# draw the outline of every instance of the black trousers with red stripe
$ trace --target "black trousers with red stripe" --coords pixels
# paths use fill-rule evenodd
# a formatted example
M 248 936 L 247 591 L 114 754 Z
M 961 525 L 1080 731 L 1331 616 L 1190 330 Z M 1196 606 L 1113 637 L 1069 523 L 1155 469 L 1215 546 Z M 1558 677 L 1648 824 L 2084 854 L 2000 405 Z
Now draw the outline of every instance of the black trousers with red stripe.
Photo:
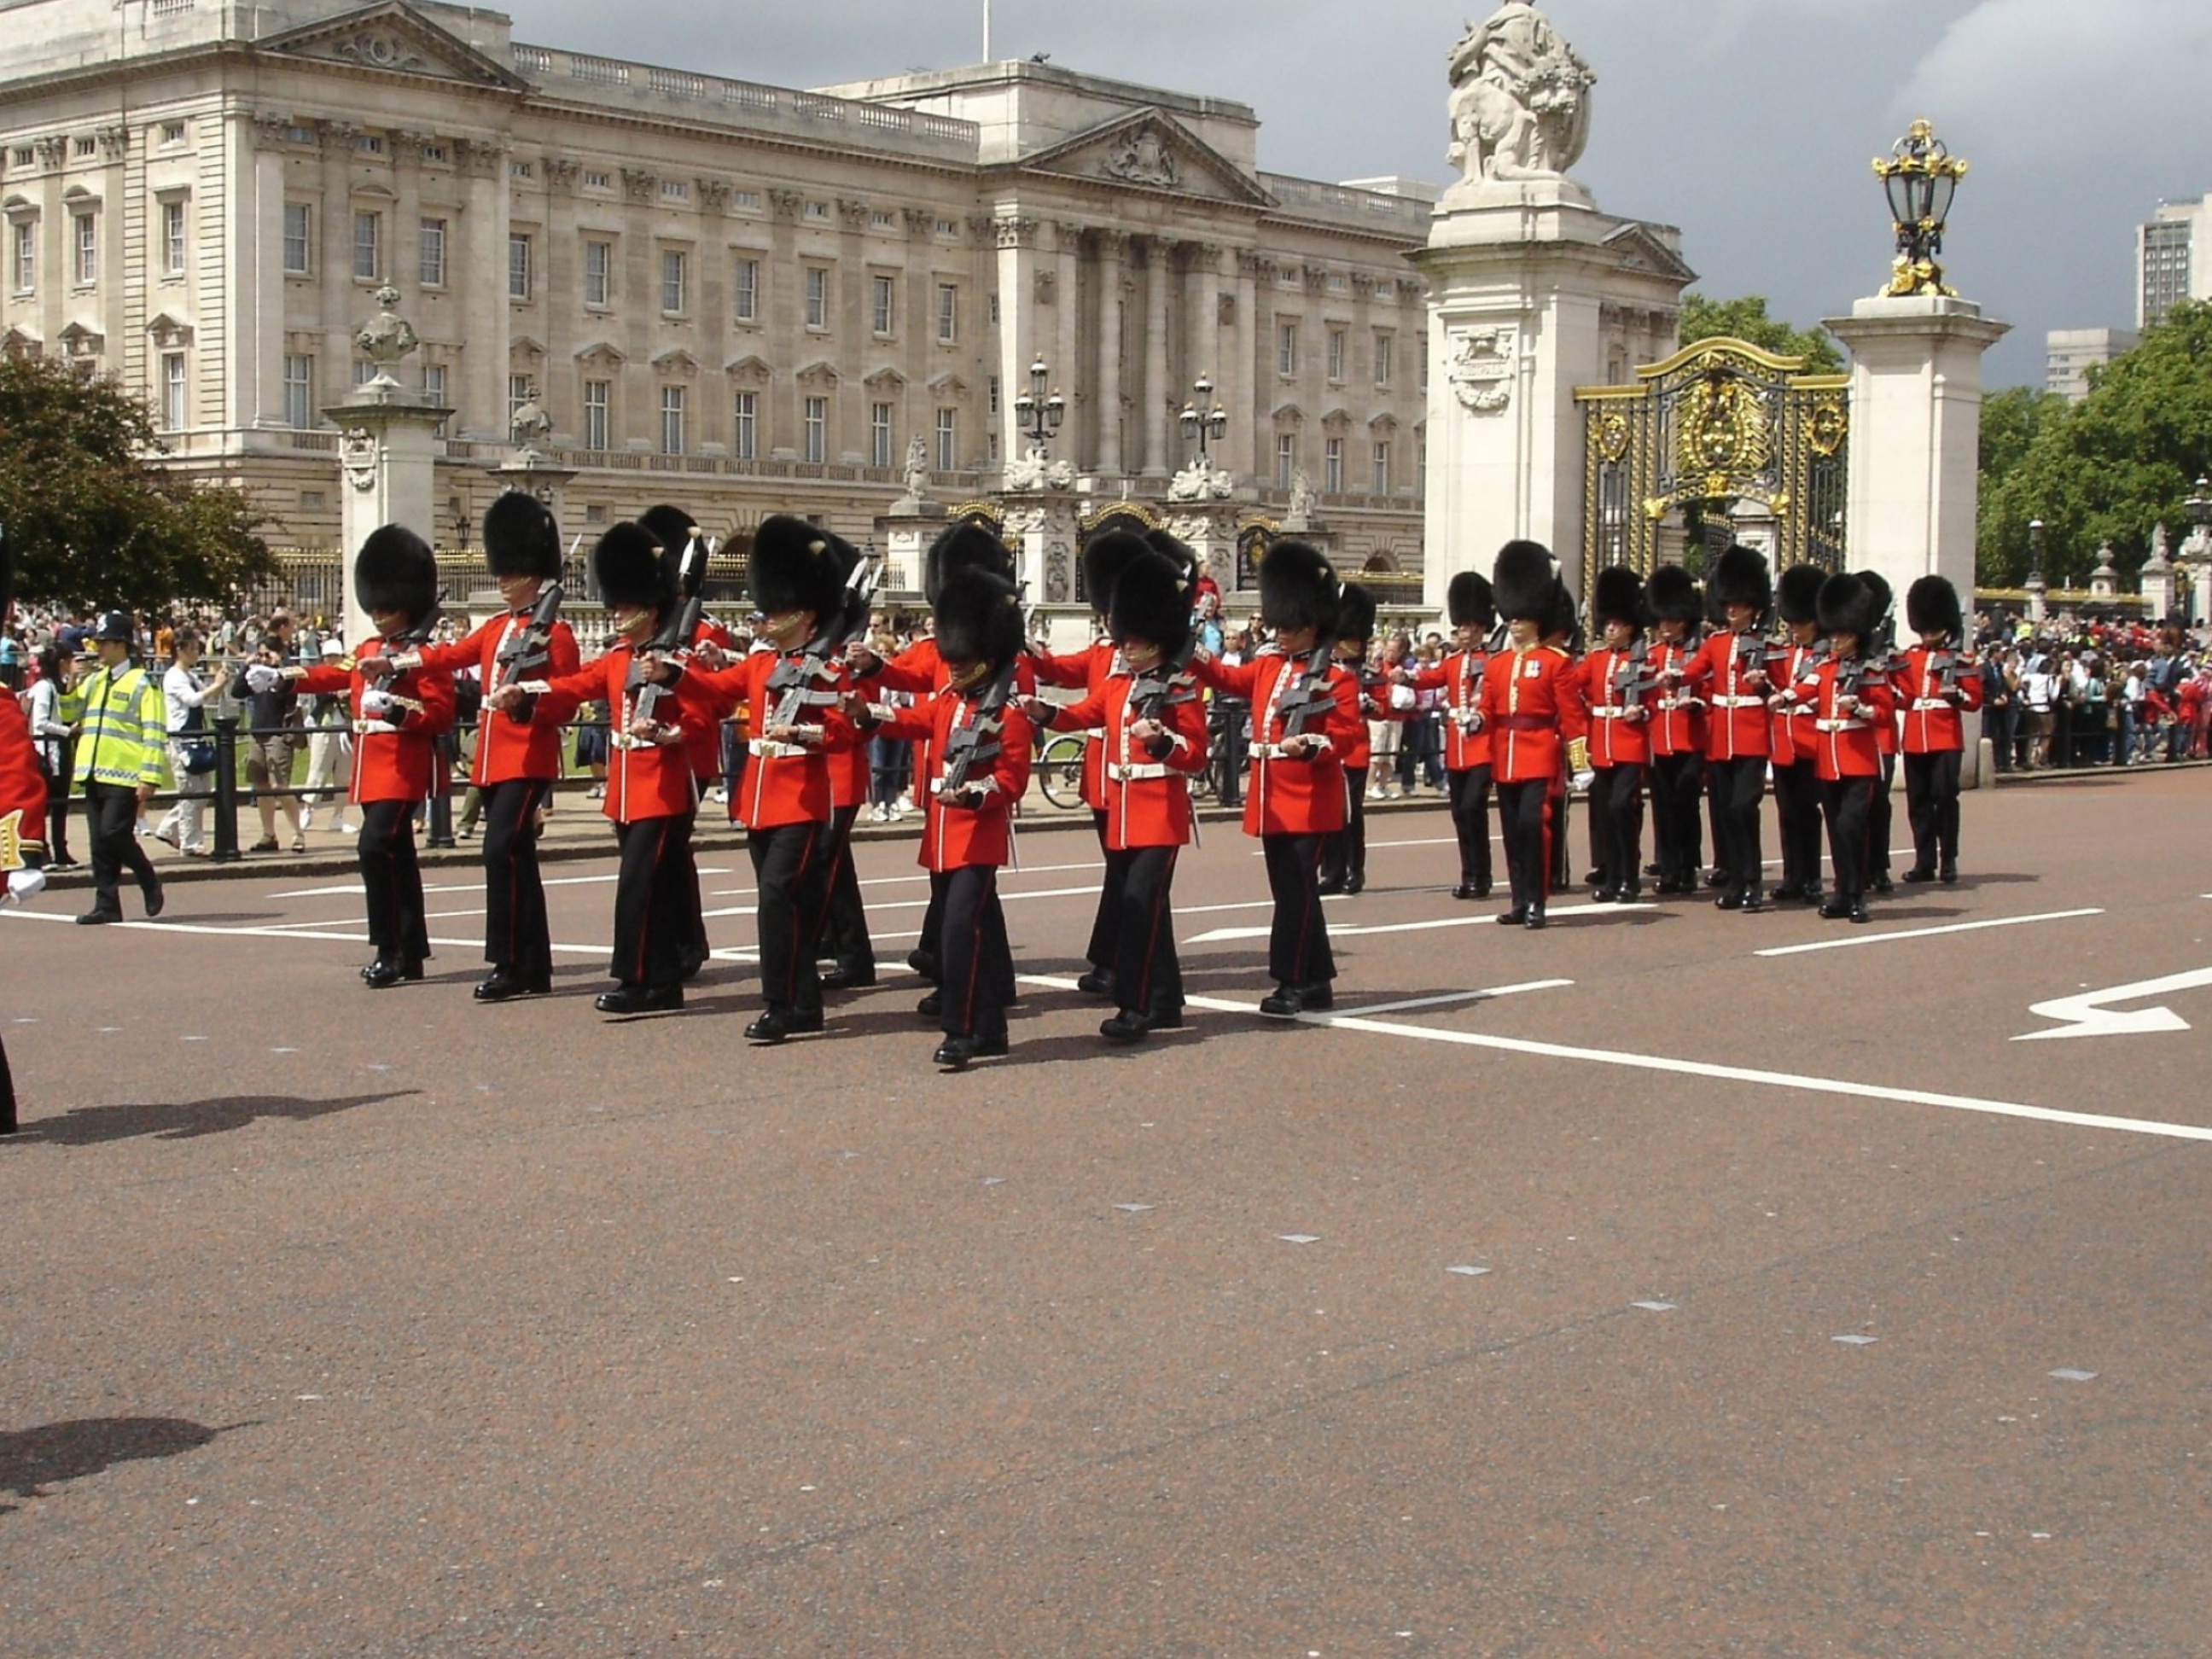
M 1723 891 L 1741 896 L 1758 892 L 1763 876 L 1763 849 L 1760 819 L 1768 760 L 1764 754 L 1708 762 L 1707 772 L 1712 802 L 1717 866 L 1721 870 Z
M 639 819 L 618 826 L 619 857 L 611 975 L 622 983 L 664 989 L 680 984 L 684 953 L 697 916 L 689 859 L 694 814 L 689 811 L 671 817 Z
M 757 934 L 764 999 L 769 1011 L 811 1016 L 822 1011 L 822 994 L 815 948 L 826 907 L 828 869 L 822 850 L 830 828 L 823 823 L 804 822 L 750 830 L 747 842 L 757 884 Z
M 1520 909 L 1544 904 L 1548 892 L 1553 859 L 1549 797 L 1554 781 L 1543 778 L 1525 781 L 1498 784 L 1497 792 L 1506 866 L 1513 908 Z
M 1956 749 L 1904 755 L 1908 817 L 1915 848 L 1914 868 L 1923 874 L 1956 867 L 1959 845 L 1962 753 Z
M 1700 814 L 1704 763 L 1702 756 L 1692 751 L 1655 756 L 1650 765 L 1655 854 L 1661 880 L 1672 884 L 1695 880 L 1699 877 L 1703 837 Z
M 932 877 L 933 891 L 942 895 L 939 960 L 940 1026 L 945 1035 L 994 1042 L 1006 1036 L 1006 1010 L 1015 994 L 1012 962 L 997 884 L 997 866 L 966 866 Z
M 1269 946 L 1269 974 L 1279 983 L 1297 988 L 1329 984 L 1337 976 L 1319 891 L 1319 870 L 1323 837 L 1317 834 L 1262 835 L 1261 847 L 1273 904 Z
M 1645 768 L 1640 762 L 1596 768 L 1589 791 L 1589 805 L 1596 848 L 1595 864 L 1601 889 L 1638 892 L 1642 885 L 1641 842 L 1644 813 L 1643 788 Z
M 484 795 L 482 846 L 487 897 L 485 959 L 495 968 L 531 979 L 550 974 L 552 963 L 545 896 L 538 858 L 538 813 L 550 790 L 548 780 L 516 779 L 489 785 Z
M 1093 826 L 1106 864 L 1101 892 L 1094 915 L 1094 923 L 1085 955 L 1094 969 L 1102 971 L 1111 969 L 1118 958 L 1118 930 L 1123 907 L 1120 884 L 1121 879 L 1114 857 L 1107 849 L 1108 815 L 1103 810 L 1092 810 Z
M 825 954 L 848 973 L 872 974 L 876 960 L 851 849 L 851 833 L 860 809 L 856 804 L 834 808 L 825 854 L 829 862 L 828 895 L 823 923 L 814 948 L 817 957 Z
M 1790 765 L 1775 765 L 1772 776 L 1781 847 L 1782 890 L 1794 893 L 1808 893 L 1820 886 L 1821 808 L 1815 763 L 1808 757 Z
M 1867 864 L 1869 875 L 1887 876 L 1892 869 L 1891 846 L 1894 811 L 1893 791 L 1898 767 L 1898 755 L 1886 752 L 1880 757 L 1881 769 L 1877 787 L 1869 806 Z
M 1492 881 L 1489 825 L 1492 769 L 1487 764 L 1447 772 L 1449 808 L 1457 842 L 1461 884 L 1488 889 Z
M 1834 900 L 1844 903 L 1863 896 L 1869 879 L 1868 832 L 1874 803 L 1880 791 L 1880 779 L 1870 775 L 1823 781 L 1819 785 L 1822 811 L 1826 821 L 1830 854 L 1834 872 Z
M 421 876 L 414 834 L 414 802 L 383 800 L 362 804 L 357 854 L 364 884 L 369 937 L 379 961 L 398 964 L 418 963 L 429 957 Z
M 1117 1005 L 1123 1010 L 1151 1016 L 1181 1015 L 1183 1001 L 1183 989 L 1174 933 L 1172 885 L 1179 847 L 1143 847 L 1108 854 L 1109 883 L 1115 885 L 1121 898 L 1114 962 Z

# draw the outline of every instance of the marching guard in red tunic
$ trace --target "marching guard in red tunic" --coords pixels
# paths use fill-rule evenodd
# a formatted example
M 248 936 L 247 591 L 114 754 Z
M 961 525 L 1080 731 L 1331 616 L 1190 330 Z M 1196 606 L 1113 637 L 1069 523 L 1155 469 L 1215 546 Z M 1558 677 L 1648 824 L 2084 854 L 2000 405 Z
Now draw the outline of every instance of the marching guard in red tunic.
M 1644 775 L 1649 759 L 1650 698 L 1655 684 L 1649 646 L 1644 636 L 1644 592 L 1643 580 L 1626 567 L 1613 566 L 1598 573 L 1591 611 L 1603 642 L 1577 666 L 1578 690 L 1589 711 L 1588 746 L 1593 773 L 1589 804 L 1599 851 L 1596 902 L 1626 902 L 1641 896 Z
M 833 791 L 830 758 L 855 746 L 855 730 L 842 708 L 842 641 L 823 636 L 825 624 L 842 634 L 846 586 L 862 556 L 832 533 L 791 515 L 775 515 L 759 526 L 748 568 L 750 592 L 757 613 L 756 648 L 728 669 L 689 671 L 715 705 L 741 704 L 748 712 L 750 756 L 730 813 L 745 826 L 757 886 L 757 929 L 766 1010 L 745 1029 L 747 1040 L 764 1045 L 823 1029 L 822 992 L 816 951 L 828 901 Z
M 1709 635 L 1702 649 L 1682 671 L 1682 685 L 1702 695 L 1708 710 L 1706 765 L 1721 890 L 1714 902 L 1720 909 L 1756 911 L 1765 908 L 1760 813 L 1772 744 L 1765 617 L 1771 601 L 1771 580 L 1763 555 L 1739 544 L 1724 550 L 1716 565 L 1710 592 L 1727 626 Z
M 1701 820 L 1706 730 L 1703 700 L 1682 682 L 1687 666 L 1701 648 L 1696 629 L 1703 616 L 1703 599 L 1696 582 L 1681 566 L 1668 564 L 1654 570 L 1646 589 L 1656 631 L 1650 653 L 1659 684 L 1650 734 L 1650 779 L 1657 894 L 1692 894 L 1698 886 L 1703 838 Z
M 1109 631 L 1120 665 L 1097 690 L 1078 702 L 1056 708 L 1036 698 L 1027 706 L 1031 717 L 1060 730 L 1097 729 L 1103 732 L 1101 777 L 1109 886 L 1119 901 L 1111 931 L 1115 955 L 1109 965 L 1119 1011 L 1099 1027 L 1109 1041 L 1135 1043 L 1152 1031 L 1183 1024 L 1183 989 L 1174 934 L 1172 886 L 1178 851 L 1193 837 L 1188 780 L 1206 766 L 1207 726 L 1193 675 L 1182 663 L 1191 636 L 1191 570 L 1170 557 L 1148 550 L 1122 566 L 1109 598 Z
M 47 781 L 39 763 L 27 720 L 15 696 L 0 687 L 0 903 L 24 903 L 40 895 L 46 884 Z M 12 1134 L 18 1129 L 17 1101 L 3 1040 L 0 1038 L 0 1134 Z M 0 629 L 9 624 L 12 606 L 13 562 L 4 527 L 0 526 Z
M 927 808 L 919 860 L 928 872 L 940 915 L 938 987 L 919 1004 L 917 1012 L 939 1020 L 944 1037 L 933 1060 L 948 1070 L 963 1070 L 975 1058 L 1008 1053 L 1006 1012 L 1017 989 L 996 876 L 1012 855 L 1012 813 L 1027 788 L 1031 765 L 1031 728 L 1018 696 L 1024 631 L 1018 592 L 1012 582 L 976 568 L 947 577 L 934 605 L 936 647 L 947 679 L 944 688 L 902 709 L 870 706 L 866 719 L 874 730 L 921 744 L 915 776 Z
M 1800 564 L 1783 572 L 1776 585 L 1778 611 L 1787 632 L 1786 642 L 1770 650 L 1771 678 L 1778 692 L 1771 700 L 1771 761 L 1774 797 L 1781 844 L 1782 880 L 1768 895 L 1773 902 L 1820 902 L 1821 819 L 1812 710 L 1808 705 L 1786 695 L 1827 647 L 1818 623 L 1818 598 L 1827 574 L 1814 564 Z
M 378 655 L 408 653 L 423 640 L 439 613 L 437 574 L 433 550 L 417 534 L 390 524 L 369 534 L 354 566 L 355 595 L 380 635 L 357 646 L 352 658 L 288 672 L 310 695 L 349 694 L 353 716 L 354 771 L 350 796 L 361 807 L 362 829 L 356 843 L 374 959 L 361 971 L 369 988 L 380 989 L 421 979 L 429 952 L 413 815 L 431 791 L 436 738 L 452 729 L 456 717 L 456 694 L 451 673 L 423 666 L 372 676 L 360 664 Z
M 1455 650 L 1440 663 L 1402 677 L 1417 690 L 1444 692 L 1444 758 L 1450 810 L 1459 854 L 1459 879 L 1451 896 L 1460 901 L 1487 898 L 1492 887 L 1488 825 L 1492 788 L 1492 744 L 1479 708 L 1480 690 L 1495 618 L 1491 582 L 1477 572 L 1455 574 L 1447 589 L 1448 614 L 1454 629 Z
M 1339 894 L 1355 896 L 1364 890 L 1365 880 L 1364 804 L 1373 757 L 1370 720 L 1395 718 L 1388 703 L 1387 688 L 1370 674 L 1368 666 L 1379 606 L 1375 594 L 1359 583 L 1346 583 L 1340 601 L 1334 652 L 1335 661 L 1355 684 L 1358 735 L 1341 758 L 1346 796 L 1346 822 L 1342 830 L 1324 838 L 1319 890 L 1324 897 Z
M 562 679 L 512 684 L 492 696 L 501 709 L 527 708 L 532 722 L 558 727 L 586 702 L 605 701 L 611 714 L 610 766 L 603 810 L 617 827 L 619 848 L 611 973 L 617 988 L 596 998 L 595 1007 L 610 1015 L 633 1015 L 681 1009 L 686 947 L 692 943 L 697 908 L 685 862 L 697 801 L 696 783 L 685 745 L 701 723 L 712 723 L 711 710 L 674 663 L 664 664 L 649 643 L 678 605 L 677 557 L 639 523 L 625 522 L 610 527 L 592 553 L 593 582 L 607 608 L 618 642 L 606 653 Z
M 491 708 L 489 696 L 508 681 L 558 678 L 577 672 L 580 655 L 571 629 L 558 618 L 562 556 L 557 524 L 548 507 L 524 491 L 510 490 L 494 502 L 484 516 L 482 538 L 492 574 L 507 609 L 457 643 L 423 646 L 392 658 L 366 657 L 361 666 L 372 675 L 418 667 L 443 672 L 478 666 L 486 700 L 480 719 L 471 781 L 484 794 L 483 851 L 486 884 L 486 959 L 492 971 L 473 991 L 478 1001 L 500 1002 L 551 990 L 552 957 L 545 897 L 538 858 L 538 821 L 561 771 L 561 732 L 530 722 L 526 708 L 505 715 Z
M 1234 667 L 1210 659 L 1199 671 L 1208 689 L 1247 700 L 1253 710 L 1249 778 L 1243 818 L 1243 833 L 1260 838 L 1273 905 L 1268 969 L 1278 988 L 1260 1003 L 1261 1013 L 1283 1018 L 1331 1006 L 1336 971 L 1318 889 L 1322 838 L 1344 826 L 1346 803 L 1341 759 L 1360 736 L 1357 682 L 1332 659 L 1341 588 L 1328 557 L 1309 544 L 1285 539 L 1268 546 L 1260 567 L 1262 621 L 1274 632 L 1273 648 Z
M 1121 574 L 1133 561 L 1153 555 L 1146 538 L 1123 531 L 1108 531 L 1092 538 L 1083 549 L 1081 564 L 1085 593 L 1103 630 L 1082 650 L 1063 654 L 1032 650 L 1030 659 L 1036 684 L 1080 692 L 1083 702 L 1096 700 L 1121 666 L 1121 654 L 1105 627 L 1110 600 Z M 1091 967 L 1079 980 L 1079 989 L 1095 995 L 1114 995 L 1114 964 L 1118 956 L 1115 933 L 1123 907 L 1117 884 L 1121 868 L 1110 855 L 1105 858 L 1105 871 L 1085 957 Z M 1110 854 L 1103 773 L 1105 743 L 1103 732 L 1086 731 L 1079 795 L 1091 812 L 1103 855 Z
M 1864 902 L 1869 811 L 1880 783 L 1881 761 L 1875 731 L 1892 718 L 1893 696 L 1878 669 L 1863 653 L 1880 613 L 1875 593 L 1857 576 L 1839 574 L 1825 580 L 1818 600 L 1819 624 L 1828 635 L 1829 649 L 1786 694 L 1813 709 L 1815 756 L 1834 878 L 1833 895 L 1819 910 L 1824 918 L 1863 924 L 1870 919 Z
M 1895 708 L 1889 716 L 1874 726 L 1881 764 L 1880 783 L 1870 806 L 1868 850 L 1868 890 L 1886 896 L 1893 892 L 1891 843 L 1894 811 L 1893 793 L 1899 750 Z M 1875 625 L 1863 644 L 1869 672 L 1893 684 L 1898 665 L 1893 591 L 1887 580 L 1871 569 L 1855 573 L 1873 596 Z
M 1514 540 L 1502 548 L 1493 568 L 1493 592 L 1498 614 L 1508 623 L 1508 650 L 1492 654 L 1486 667 L 1480 707 L 1484 723 L 1492 734 L 1492 753 L 1512 903 L 1495 919 L 1501 924 L 1543 929 L 1554 860 L 1550 796 L 1565 776 L 1566 745 L 1584 732 L 1583 703 L 1575 684 L 1572 658 L 1563 649 L 1541 642 L 1558 617 L 1565 592 L 1550 550 L 1534 542 Z
M 1965 743 L 1963 714 L 1980 708 L 1983 688 L 1978 662 L 1964 644 L 1962 605 L 1955 586 L 1939 574 L 1917 580 L 1906 592 L 1907 622 L 1919 641 L 1905 652 L 1893 678 L 1898 706 L 1904 711 L 1903 747 L 1908 815 L 1915 847 L 1914 864 L 1903 878 L 1907 883 L 1956 883 L 1959 842 L 1960 771 Z

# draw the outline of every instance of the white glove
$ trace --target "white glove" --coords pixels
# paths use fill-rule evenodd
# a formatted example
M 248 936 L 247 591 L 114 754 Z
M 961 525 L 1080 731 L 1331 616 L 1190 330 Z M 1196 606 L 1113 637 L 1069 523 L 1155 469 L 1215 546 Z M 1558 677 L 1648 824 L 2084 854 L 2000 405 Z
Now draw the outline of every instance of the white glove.
M 18 905 L 26 904 L 40 895 L 48 883 L 45 870 L 25 867 L 8 872 L 4 894 L 0 896 L 0 902 L 11 902 Z
M 388 718 L 394 707 L 393 698 L 391 693 L 379 687 L 364 688 L 361 699 L 360 708 L 363 719 L 377 720 Z
M 246 682 L 251 690 L 258 694 L 269 694 L 277 690 L 283 682 L 283 676 L 280 670 L 269 665 L 258 663 L 248 667 L 246 672 Z

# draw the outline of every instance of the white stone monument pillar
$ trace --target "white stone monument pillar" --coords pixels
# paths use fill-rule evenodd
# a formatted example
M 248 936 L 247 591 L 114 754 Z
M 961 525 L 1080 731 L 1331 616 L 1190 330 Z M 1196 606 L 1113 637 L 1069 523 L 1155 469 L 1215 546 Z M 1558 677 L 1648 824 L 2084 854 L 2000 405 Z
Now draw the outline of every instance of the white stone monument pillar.
M 401 386 L 390 373 L 418 343 L 412 327 L 392 313 L 398 294 L 387 285 L 375 294 L 380 313 L 356 334 L 356 344 L 377 365 L 378 374 L 322 413 L 340 429 L 342 584 L 344 640 L 350 647 L 368 638 L 373 629 L 354 592 L 353 559 L 369 533 L 387 524 L 404 525 L 435 546 L 437 529 L 434 468 L 439 448 L 436 428 L 454 412 L 452 408 Z
M 1426 247 L 1410 257 L 1430 285 L 1425 604 L 1441 612 L 1450 576 L 1462 570 L 1488 571 L 1501 544 L 1517 537 L 1541 541 L 1559 556 L 1571 582 L 1578 578 L 1583 528 L 1583 421 L 1574 389 L 1607 380 L 1607 307 L 1672 316 L 1692 274 L 1674 258 L 1666 233 L 1599 213 L 1589 192 L 1565 175 L 1587 144 L 1593 74 L 1534 6 L 1510 1 L 1465 35 L 1450 54 L 1451 160 L 1464 173 L 1437 204 Z
M 1973 593 L 1982 356 L 2010 326 L 1984 316 L 1978 305 L 1944 295 L 1861 299 L 1849 317 L 1827 319 L 1826 325 L 1852 353 L 1846 537 L 1850 564 L 1883 574 L 1899 596 L 1921 575 L 1936 574 L 1949 578 L 1965 601 Z

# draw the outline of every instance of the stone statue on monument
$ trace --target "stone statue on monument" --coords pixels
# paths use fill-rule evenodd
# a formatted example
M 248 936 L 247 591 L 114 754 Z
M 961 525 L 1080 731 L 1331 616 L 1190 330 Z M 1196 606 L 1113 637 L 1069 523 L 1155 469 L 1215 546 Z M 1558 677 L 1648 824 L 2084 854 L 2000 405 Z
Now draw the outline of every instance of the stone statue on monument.
M 1178 503 L 1230 499 L 1234 493 L 1235 481 L 1231 473 L 1212 467 L 1205 459 L 1194 459 L 1172 477 L 1167 494 L 1169 502 Z
M 388 284 L 377 289 L 373 297 L 380 308 L 378 315 L 356 331 L 355 343 L 375 367 L 374 383 L 385 386 L 397 386 L 390 370 L 418 348 L 419 339 L 412 325 L 394 313 L 400 296 L 397 289 Z
M 1508 0 L 1486 22 L 1473 25 L 1451 51 L 1449 113 L 1452 136 L 1447 157 L 1471 184 L 1559 178 L 1580 158 L 1587 144 L 1594 73 L 1529 0 Z
M 1311 528 L 1317 500 L 1310 476 L 1303 467 L 1294 469 L 1291 477 L 1289 500 L 1285 522 L 1285 528 L 1301 531 Z
M 1004 477 L 1005 488 L 1011 492 L 1071 489 L 1075 481 L 1074 467 L 1065 460 L 1053 460 L 1042 447 L 1033 447 L 1006 463 Z
M 925 499 L 930 479 L 927 445 L 922 435 L 916 434 L 912 437 L 907 448 L 902 478 L 908 498 L 917 501 Z

